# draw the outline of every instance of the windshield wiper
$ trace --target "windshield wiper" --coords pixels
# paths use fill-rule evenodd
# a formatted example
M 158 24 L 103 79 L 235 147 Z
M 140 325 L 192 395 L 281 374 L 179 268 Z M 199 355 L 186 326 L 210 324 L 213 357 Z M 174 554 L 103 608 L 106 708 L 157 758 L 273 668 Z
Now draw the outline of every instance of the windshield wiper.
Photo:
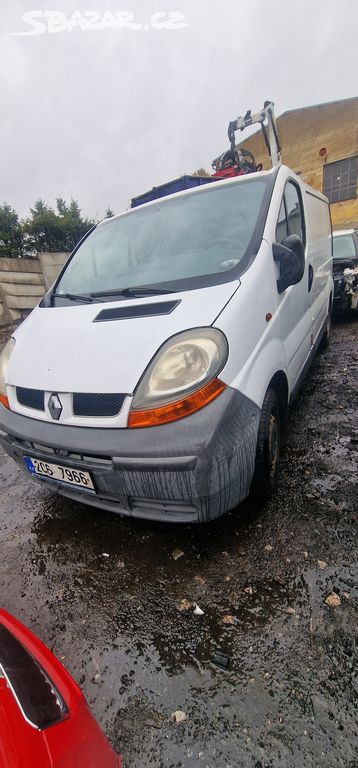
M 127 288 L 114 290 L 104 291 L 100 291 L 89 294 L 93 298 L 101 297 L 122 296 L 132 298 L 144 296 L 157 295 L 164 294 L 173 293 L 173 291 L 169 289 L 150 288 L 140 287 L 129 287 Z
M 79 301 L 88 303 L 92 303 L 93 301 L 91 295 L 84 295 L 68 293 L 53 293 L 51 298 L 61 298 L 68 299 L 74 301 Z

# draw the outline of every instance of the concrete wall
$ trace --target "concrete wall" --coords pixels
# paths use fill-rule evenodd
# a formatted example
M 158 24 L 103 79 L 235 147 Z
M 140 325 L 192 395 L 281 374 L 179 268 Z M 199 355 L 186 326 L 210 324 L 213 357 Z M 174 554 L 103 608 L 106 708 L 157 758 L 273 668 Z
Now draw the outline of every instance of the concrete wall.
M 322 192 L 323 172 L 324 164 L 358 155 L 358 97 L 296 110 L 285 113 L 276 119 L 282 151 L 282 162 L 302 175 L 303 180 Z M 331 204 L 332 223 L 334 228 L 358 227 L 358 197 L 349 200 Z M 246 147 L 254 154 L 257 162 L 262 162 L 264 168 L 271 168 L 271 163 L 260 131 L 240 142 L 239 146 Z M 328 151 L 325 157 L 320 157 L 319 152 L 323 147 Z
M 8 325 L 6 324 L 11 323 L 11 317 L 6 305 L 5 301 L 3 298 L 1 287 L 0 288 L 0 327 L 3 325 Z
M 67 259 L 69 255 L 68 253 L 47 253 L 37 254 L 42 268 L 43 277 L 46 289 L 47 291 L 54 282 Z
M 68 256 L 64 253 L 45 253 L 40 255 L 38 259 L 24 259 L 0 258 L 0 326 L 19 320 L 29 312 L 38 302 L 57 277 Z

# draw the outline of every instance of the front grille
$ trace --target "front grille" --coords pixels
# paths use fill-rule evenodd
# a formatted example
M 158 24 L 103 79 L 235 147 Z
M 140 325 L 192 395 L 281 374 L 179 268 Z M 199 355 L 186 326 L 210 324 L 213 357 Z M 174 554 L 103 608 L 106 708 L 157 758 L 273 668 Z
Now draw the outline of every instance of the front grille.
M 73 413 L 75 416 L 100 417 L 108 417 L 117 415 L 120 412 L 125 396 L 124 394 L 109 394 L 75 393 L 73 395 Z
M 10 439 L 11 445 L 16 449 L 20 449 L 23 453 L 40 458 L 46 458 L 51 461 L 58 460 L 62 461 L 72 466 L 77 467 L 83 462 L 95 465 L 101 468 L 108 469 L 112 469 L 112 460 L 110 456 L 92 455 L 87 455 L 67 450 L 62 450 L 20 438 L 11 436 Z
M 180 500 L 160 500 L 135 497 L 130 497 L 129 500 L 133 516 L 146 518 L 152 516 L 158 519 L 173 519 L 177 518 L 189 522 L 196 521 L 198 517 L 198 513 L 196 508 L 192 503 Z
M 124 394 L 73 393 L 73 415 L 81 417 L 112 417 L 117 415 L 120 411 L 125 398 Z M 16 391 L 18 403 L 29 408 L 41 411 L 45 411 L 45 392 L 41 390 L 17 387 Z
M 44 391 L 39 390 L 20 387 L 16 388 L 17 399 L 20 404 L 26 407 L 34 409 L 43 411 L 45 410 L 44 403 Z

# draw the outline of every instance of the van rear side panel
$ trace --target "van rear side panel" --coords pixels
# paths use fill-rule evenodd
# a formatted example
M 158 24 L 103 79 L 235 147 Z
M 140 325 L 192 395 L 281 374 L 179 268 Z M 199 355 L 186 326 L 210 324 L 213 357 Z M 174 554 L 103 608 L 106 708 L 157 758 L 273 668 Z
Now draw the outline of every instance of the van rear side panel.
M 332 298 L 332 254 L 331 221 L 328 201 L 316 194 L 308 188 L 305 188 L 304 201 L 306 216 L 306 231 L 309 260 L 313 271 L 311 293 L 312 327 L 313 338 L 316 339 L 325 320 L 329 303 Z

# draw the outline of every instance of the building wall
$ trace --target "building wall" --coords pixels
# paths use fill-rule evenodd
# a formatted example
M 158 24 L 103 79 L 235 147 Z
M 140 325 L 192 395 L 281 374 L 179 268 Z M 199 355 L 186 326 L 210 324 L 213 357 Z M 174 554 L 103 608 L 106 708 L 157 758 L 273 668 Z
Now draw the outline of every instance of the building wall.
M 276 119 L 282 152 L 282 161 L 296 172 L 301 174 L 303 180 L 322 192 L 323 165 L 358 154 L 358 97 L 350 99 L 299 109 L 285 113 Z M 358 227 L 358 197 L 350 200 L 331 204 L 332 223 L 334 228 Z M 254 154 L 257 162 L 261 162 L 266 170 L 272 166 L 260 131 L 240 142 L 239 146 L 246 147 Z M 325 158 L 320 157 L 319 150 L 324 147 L 328 150 Z

